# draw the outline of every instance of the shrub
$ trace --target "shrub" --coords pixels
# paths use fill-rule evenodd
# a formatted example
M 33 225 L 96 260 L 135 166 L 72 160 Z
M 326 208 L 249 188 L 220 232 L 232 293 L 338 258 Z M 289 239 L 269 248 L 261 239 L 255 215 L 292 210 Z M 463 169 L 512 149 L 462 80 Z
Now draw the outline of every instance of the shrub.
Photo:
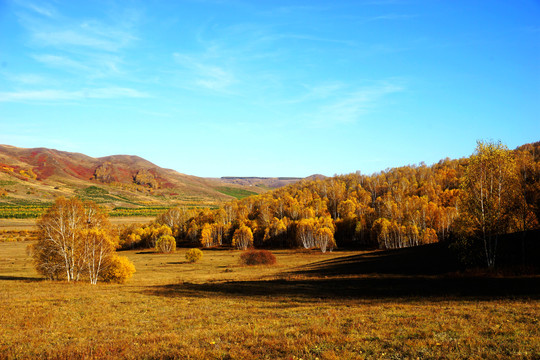
M 270 251 L 264 250 L 251 250 L 245 252 L 241 254 L 240 259 L 241 263 L 245 265 L 272 265 L 276 263 L 276 259 L 274 255 Z
M 201 259 L 203 255 L 203 253 L 200 249 L 194 248 L 192 248 L 186 252 L 185 256 L 188 261 L 193 263 Z
M 176 249 L 176 241 L 174 237 L 170 235 L 162 235 L 156 242 L 156 248 L 155 246 L 156 251 L 164 253 L 170 253 L 175 251 Z
M 135 272 L 135 267 L 131 261 L 127 257 L 114 255 L 110 260 L 109 266 L 105 270 L 102 275 L 103 281 L 108 282 L 112 282 L 123 283 L 127 281 Z

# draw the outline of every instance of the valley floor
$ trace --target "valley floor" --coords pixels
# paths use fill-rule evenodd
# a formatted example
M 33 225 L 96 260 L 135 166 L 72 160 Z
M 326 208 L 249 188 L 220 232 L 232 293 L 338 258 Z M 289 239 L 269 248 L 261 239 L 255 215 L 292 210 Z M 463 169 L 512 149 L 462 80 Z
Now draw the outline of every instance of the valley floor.
M 285 250 L 273 251 L 277 258 L 277 265 L 269 267 L 248 267 L 239 265 L 239 251 L 205 250 L 203 258 L 195 264 L 185 262 L 184 249 L 168 255 L 144 251 L 123 251 L 134 263 L 138 271 L 127 284 L 119 285 L 54 282 L 43 281 L 35 272 L 25 250 L 28 242 L 0 243 L 0 358 L 127 359 L 360 359 L 364 358 L 381 359 L 486 359 L 535 359 L 540 357 L 540 280 L 538 276 L 514 277 L 412 274 L 371 273 L 367 267 L 357 266 L 361 271 L 346 273 L 334 271 L 344 264 L 375 261 L 389 255 L 383 252 L 341 252 L 325 253 Z
M 36 230 L 36 225 L 37 219 L 33 218 L 23 219 L 17 219 L 7 218 L 9 219 L 0 218 L 0 231 L 31 231 Z M 112 225 L 140 224 L 151 223 L 156 217 L 132 216 L 121 217 L 110 217 L 109 220 Z

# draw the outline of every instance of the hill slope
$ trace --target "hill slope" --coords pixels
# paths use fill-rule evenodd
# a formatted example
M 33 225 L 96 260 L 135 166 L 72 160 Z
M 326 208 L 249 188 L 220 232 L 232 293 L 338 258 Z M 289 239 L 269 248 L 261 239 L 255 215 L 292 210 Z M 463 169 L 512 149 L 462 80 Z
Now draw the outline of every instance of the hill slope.
M 0 205 L 17 205 L 49 203 L 56 197 L 78 195 L 84 198 L 88 198 L 112 207 L 161 206 L 170 206 L 176 204 L 210 205 L 235 198 L 235 192 L 246 195 L 260 192 L 264 189 L 242 185 L 226 183 L 216 179 L 208 179 L 184 174 L 168 169 L 162 168 L 138 156 L 118 155 L 96 158 L 81 154 L 43 148 L 22 148 L 6 145 L 0 145 Z

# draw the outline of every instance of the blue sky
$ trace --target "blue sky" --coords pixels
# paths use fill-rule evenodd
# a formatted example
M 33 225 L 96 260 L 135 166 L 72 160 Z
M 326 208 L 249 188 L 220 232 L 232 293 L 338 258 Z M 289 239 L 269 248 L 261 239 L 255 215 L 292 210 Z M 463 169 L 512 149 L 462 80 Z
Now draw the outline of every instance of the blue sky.
M 46 147 L 82 153 L 95 157 L 117 154 L 139 155 L 163 167 L 198 176 L 307 176 L 318 173 L 330 176 L 358 171 L 368 174 L 390 167 L 468 156 L 473 152 L 477 139 L 500 140 L 510 148 L 540 139 L 540 2 L 532 0 L 439 1 L 435 0 L 277 1 L 210 0 L 176 1 L 124 1 L 0 0 L 0 143 L 24 147 Z

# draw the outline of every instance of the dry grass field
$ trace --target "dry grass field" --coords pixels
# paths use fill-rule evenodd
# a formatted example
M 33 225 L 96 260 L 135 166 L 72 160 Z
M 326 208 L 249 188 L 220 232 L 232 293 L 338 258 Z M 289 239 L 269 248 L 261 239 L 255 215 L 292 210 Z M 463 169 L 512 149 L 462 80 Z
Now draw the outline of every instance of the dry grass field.
M 185 248 L 168 255 L 144 251 L 123 251 L 134 263 L 138 271 L 126 285 L 72 283 L 43 281 L 36 273 L 26 253 L 27 241 L 0 242 L 0 358 L 13 359 L 43 358 L 70 359 L 364 359 L 540 359 L 539 306 L 540 279 L 534 276 L 514 278 L 484 275 L 479 277 L 458 275 L 422 274 L 422 266 L 410 266 L 400 274 L 381 271 L 382 264 L 403 261 L 402 253 L 374 252 L 370 253 L 348 252 L 321 253 L 285 250 L 274 251 L 278 264 L 268 267 L 239 265 L 239 250 L 205 250 L 203 259 L 196 263 L 187 263 L 184 258 Z
M 37 219 L 4 219 L 0 218 L 0 231 L 31 231 L 36 229 L 36 223 Z M 148 223 L 154 220 L 155 217 L 130 216 L 126 217 L 114 217 L 108 218 L 112 225 L 140 224 Z

